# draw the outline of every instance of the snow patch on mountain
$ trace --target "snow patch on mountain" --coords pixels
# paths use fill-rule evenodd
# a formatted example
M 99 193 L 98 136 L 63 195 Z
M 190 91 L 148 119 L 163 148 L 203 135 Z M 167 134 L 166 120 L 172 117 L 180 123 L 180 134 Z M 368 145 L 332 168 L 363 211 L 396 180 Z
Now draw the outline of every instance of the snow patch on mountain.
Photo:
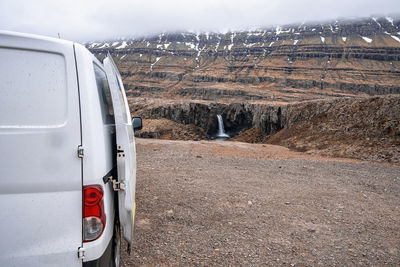
M 364 41 L 368 43 L 371 43 L 373 40 L 372 39 L 367 37 L 361 36 Z
M 127 47 L 128 45 L 126 41 L 123 41 L 121 45 L 115 48 L 118 49 L 122 49 Z
M 394 22 L 393 18 L 389 17 L 386 17 L 386 20 L 390 23 L 391 23 L 393 27 L 394 25 L 393 21 Z
M 385 34 L 389 35 L 390 36 L 395 40 L 400 43 L 400 38 L 391 34 L 386 31 L 385 30 Z
M 382 28 L 381 24 L 379 23 L 375 17 L 372 17 L 372 21 L 373 19 L 377 25 Z
M 195 50 L 196 46 L 196 45 L 190 42 L 185 42 L 185 45 L 189 47 L 191 49 Z
M 155 62 L 150 65 L 150 71 L 153 71 L 153 67 L 161 58 L 162 57 L 157 57 Z

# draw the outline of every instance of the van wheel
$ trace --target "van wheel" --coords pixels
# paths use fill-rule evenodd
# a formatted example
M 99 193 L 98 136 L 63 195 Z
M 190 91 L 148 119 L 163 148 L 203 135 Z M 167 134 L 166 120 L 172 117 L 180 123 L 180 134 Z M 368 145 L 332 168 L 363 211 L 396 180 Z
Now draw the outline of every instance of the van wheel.
M 121 241 L 120 228 L 119 224 L 116 223 L 114 227 L 113 241 L 112 248 L 112 261 L 113 261 L 111 266 L 118 267 L 120 267 L 121 251 Z

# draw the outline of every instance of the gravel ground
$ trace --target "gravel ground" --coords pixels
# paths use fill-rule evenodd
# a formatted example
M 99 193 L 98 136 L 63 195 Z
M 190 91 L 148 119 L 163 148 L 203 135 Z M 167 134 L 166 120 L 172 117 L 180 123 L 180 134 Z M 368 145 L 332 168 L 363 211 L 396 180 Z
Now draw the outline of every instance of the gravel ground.
M 173 141 L 137 138 L 138 167 L 137 186 L 137 207 L 134 244 L 130 255 L 123 254 L 123 266 L 162 266 L 181 265 L 185 266 L 234 265 L 258 266 L 265 265 L 301 266 L 310 265 L 400 265 L 400 166 L 343 159 L 325 158 L 292 151 L 278 146 L 235 142 Z

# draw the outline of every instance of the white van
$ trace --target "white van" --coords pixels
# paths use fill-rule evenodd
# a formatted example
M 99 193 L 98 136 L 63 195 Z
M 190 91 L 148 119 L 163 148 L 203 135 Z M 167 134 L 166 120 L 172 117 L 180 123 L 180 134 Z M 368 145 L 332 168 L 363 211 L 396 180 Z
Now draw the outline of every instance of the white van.
M 133 129 L 141 129 L 141 119 L 135 117 L 132 124 L 129 109 L 121 77 L 110 56 L 106 57 L 102 64 L 84 46 L 68 41 L 32 35 L 0 31 L 0 266 L 119 266 L 120 254 L 120 232 L 129 245 L 132 243 L 135 208 L 136 155 Z

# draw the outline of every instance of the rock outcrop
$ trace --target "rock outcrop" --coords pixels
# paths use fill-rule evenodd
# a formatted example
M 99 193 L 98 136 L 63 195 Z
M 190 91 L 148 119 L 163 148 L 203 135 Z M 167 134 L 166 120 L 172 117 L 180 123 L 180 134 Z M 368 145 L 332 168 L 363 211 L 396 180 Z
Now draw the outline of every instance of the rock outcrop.
M 349 123 L 358 124 L 368 119 L 372 122 L 361 127 L 375 136 L 383 135 L 381 133 L 394 131 L 395 135 L 400 135 L 400 96 L 391 95 L 386 97 L 378 97 L 358 99 L 346 98 L 339 98 L 330 100 L 314 101 L 303 103 L 280 105 L 241 103 L 222 104 L 220 103 L 205 103 L 191 102 L 164 104 L 153 104 L 148 107 L 136 104 L 131 112 L 136 115 L 146 118 L 157 119 L 164 118 L 182 124 L 191 124 L 203 128 L 210 138 L 218 130 L 217 115 L 222 115 L 225 125 L 225 129 L 233 135 L 237 135 L 243 131 L 252 128 L 260 128 L 263 135 L 271 135 L 279 131 L 284 128 L 289 129 L 294 125 L 300 122 L 311 121 L 315 118 L 322 118 L 324 114 L 328 113 L 332 116 L 338 115 L 338 121 L 331 120 L 336 124 L 337 130 L 344 130 L 346 121 L 343 116 L 347 116 Z M 376 127 L 373 123 L 380 123 L 389 118 L 393 121 L 390 130 L 386 129 L 388 126 Z
M 265 139 L 267 143 L 277 144 L 301 151 L 329 156 L 354 158 L 359 159 L 400 163 L 400 96 L 388 96 L 386 97 L 373 97 L 365 99 L 339 99 L 334 101 L 322 102 L 315 105 L 307 106 L 300 106 L 295 109 L 296 116 L 289 116 L 289 122 L 290 126 Z M 306 115 L 306 110 L 315 112 Z
M 195 136 L 196 140 L 203 139 L 212 139 L 218 130 L 217 113 L 222 115 L 227 132 L 236 140 L 244 142 L 262 142 L 282 145 L 296 150 L 330 156 L 346 157 L 400 163 L 400 96 L 390 95 L 389 96 L 371 97 L 359 99 L 347 98 L 341 98 L 277 106 L 265 104 L 237 103 L 226 104 L 194 103 L 172 103 L 165 105 L 151 105 L 145 106 L 137 105 L 133 113 L 142 117 L 162 120 L 166 118 L 183 126 L 175 127 L 175 132 L 186 127 L 192 127 L 189 129 L 203 129 L 192 132 L 186 128 L 181 134 L 186 141 L 186 136 Z M 172 132 L 169 125 L 167 130 L 163 129 L 159 130 L 161 136 L 163 132 Z M 175 134 L 174 139 L 180 136 Z M 139 136 L 144 136 L 139 132 Z

